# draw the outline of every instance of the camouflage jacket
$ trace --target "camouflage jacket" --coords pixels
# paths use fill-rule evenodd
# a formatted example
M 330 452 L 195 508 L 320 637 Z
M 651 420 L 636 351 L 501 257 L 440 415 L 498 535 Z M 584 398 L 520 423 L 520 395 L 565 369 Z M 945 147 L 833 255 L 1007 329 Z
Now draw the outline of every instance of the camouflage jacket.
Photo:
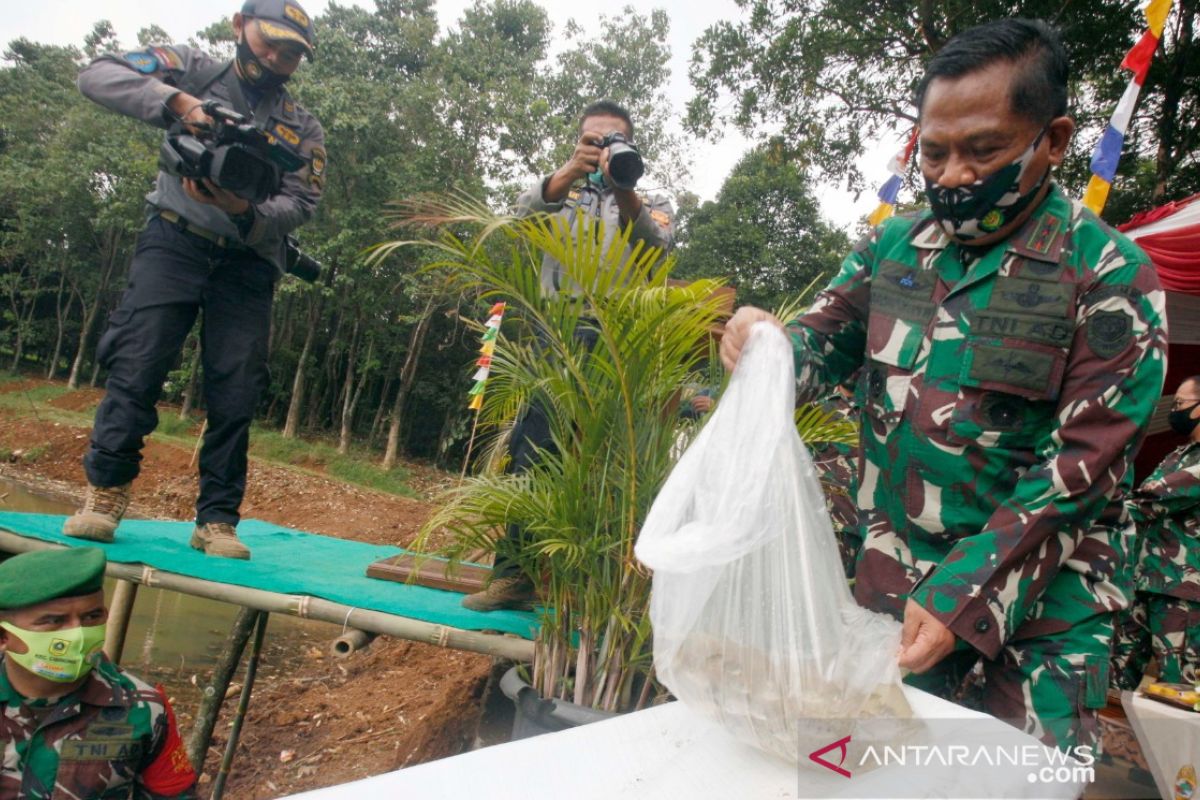
M 858 510 L 854 500 L 858 461 L 858 447 L 848 444 L 830 443 L 812 451 L 813 465 L 819 474 L 826 500 L 827 507 L 838 543 L 843 565 L 848 575 L 853 576 L 858 552 Z M 860 415 L 858 407 L 838 391 L 821 402 L 822 409 L 829 413 L 838 415 L 858 425 Z
M 3 766 L 0 772 L 0 800 L 86 800 L 194 798 L 195 774 L 185 754 L 169 703 L 159 690 L 125 673 L 103 658 L 78 690 L 57 701 L 30 701 L 17 693 L 8 680 L 4 662 L 0 656 L 0 720 L 3 749 Z
M 1129 503 L 1142 542 L 1137 575 L 1137 589 L 1200 603 L 1200 443 L 1192 442 L 1177 449 L 1167 456 L 1131 497 Z
M 861 365 L 866 369 L 859 383 L 864 459 L 857 492 L 865 541 L 857 563 L 855 596 L 862 605 L 900 617 L 910 595 L 958 637 L 992 659 L 1009 639 L 1054 634 L 1073 624 L 1052 611 L 1055 595 L 1081 583 L 1094 614 L 1126 606 L 1120 578 L 1128 574 L 1123 553 L 1132 528 L 1120 499 L 1131 483 L 1130 463 L 1163 384 L 1166 337 L 1162 290 L 1143 252 L 1054 187 L 1020 230 L 968 261 L 927 212 L 889 219 L 861 241 L 807 314 L 790 324 L 800 393 L 806 400 L 825 395 Z

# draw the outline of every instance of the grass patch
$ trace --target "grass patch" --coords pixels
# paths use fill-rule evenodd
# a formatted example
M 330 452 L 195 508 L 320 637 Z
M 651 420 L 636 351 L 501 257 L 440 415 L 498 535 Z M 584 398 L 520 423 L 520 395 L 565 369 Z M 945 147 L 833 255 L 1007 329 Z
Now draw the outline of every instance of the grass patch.
M 28 409 L 31 401 L 35 404 L 46 403 L 71 391 L 66 385 L 44 385 L 29 389 L 0 393 L 0 405 Z M 11 382 L 11 378 L 3 382 Z
M 255 425 L 251 430 L 250 454 L 261 459 L 311 469 L 322 470 L 332 478 L 387 493 L 413 498 L 420 497 L 407 483 L 409 475 L 406 470 L 398 467 L 385 471 L 372 461 L 377 455 L 370 451 L 352 451 L 345 455 L 339 454 L 336 448 L 324 442 L 284 438 L 280 432 Z
M 196 422 L 192 419 L 180 419 L 179 415 L 173 411 L 165 414 L 160 411 L 158 425 L 154 433 L 165 436 L 187 437 L 192 435 Z

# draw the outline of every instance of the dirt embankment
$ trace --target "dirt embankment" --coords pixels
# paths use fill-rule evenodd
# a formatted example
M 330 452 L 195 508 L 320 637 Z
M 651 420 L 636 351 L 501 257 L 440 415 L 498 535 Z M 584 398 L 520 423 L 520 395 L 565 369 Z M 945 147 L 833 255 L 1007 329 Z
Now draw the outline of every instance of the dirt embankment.
M 488 657 L 380 637 L 369 649 L 343 660 L 312 657 L 283 673 L 258 681 L 225 796 L 239 800 L 259 800 L 353 780 L 464 751 L 475 737 L 491 662 Z M 434 509 L 427 499 L 447 480 L 443 472 L 418 464 L 405 464 L 422 499 L 410 499 L 356 487 L 316 474 L 252 460 L 242 515 L 322 534 L 375 543 L 407 545 Z M 35 454 L 33 458 L 16 458 L 0 465 L 0 474 L 57 494 L 79 496 L 82 491 L 82 460 L 89 429 L 35 414 L 32 405 L 0 407 L 0 449 Z M 198 483 L 190 449 L 151 438 L 145 449 L 143 468 L 134 488 L 132 512 L 140 516 L 190 520 Z M 237 700 L 233 694 L 227 702 L 205 765 L 199 796 L 206 798 L 223 749 L 226 726 Z M 95 406 L 102 392 L 86 389 L 56 397 L 50 404 L 65 411 L 87 411 Z M 47 385 L 39 380 L 0 385 L 0 393 Z M 185 726 L 191 715 L 181 708 L 181 721 Z

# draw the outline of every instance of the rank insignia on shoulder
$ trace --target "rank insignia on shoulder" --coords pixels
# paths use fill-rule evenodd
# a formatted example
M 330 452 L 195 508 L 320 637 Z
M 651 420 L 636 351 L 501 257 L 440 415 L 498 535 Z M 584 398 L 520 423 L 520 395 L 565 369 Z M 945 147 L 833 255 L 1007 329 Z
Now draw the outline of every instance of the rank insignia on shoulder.
M 164 69 L 172 71 L 181 71 L 183 68 L 183 62 L 179 55 L 171 47 L 152 47 L 150 52 L 155 56 L 160 66 Z
M 292 100 L 289 99 L 284 101 L 283 105 L 283 109 L 284 113 L 290 115 L 294 115 L 296 109 L 295 104 Z
M 300 145 L 300 136 L 294 131 L 281 123 L 277 123 L 273 131 L 282 139 L 294 147 Z
M 126 53 L 123 57 L 130 66 L 136 71 L 143 74 L 151 74 L 158 70 L 159 64 L 157 58 L 149 52 L 142 51 Z
M 671 220 L 669 215 L 663 211 L 655 209 L 650 211 L 650 216 L 652 220 L 662 227 L 665 228 L 669 227 Z

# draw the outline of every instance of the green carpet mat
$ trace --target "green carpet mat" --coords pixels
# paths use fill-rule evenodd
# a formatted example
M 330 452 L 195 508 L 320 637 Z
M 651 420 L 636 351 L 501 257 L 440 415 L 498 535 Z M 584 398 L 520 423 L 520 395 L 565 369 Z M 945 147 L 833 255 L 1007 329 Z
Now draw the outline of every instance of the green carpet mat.
M 193 523 L 149 520 L 126 520 L 121 523 L 114 544 L 100 545 L 112 562 L 141 563 L 164 571 L 215 582 L 292 595 L 310 595 L 350 606 L 468 630 L 496 630 L 531 639 L 537 630 L 536 613 L 505 610 L 481 614 L 461 607 L 462 594 L 419 586 L 366 578 L 365 571 L 372 562 L 404 552 L 401 548 L 363 543 L 302 532 L 259 520 L 245 519 L 238 526 L 239 537 L 252 549 L 252 560 L 243 561 L 209 557 L 189 547 Z M 60 534 L 65 516 L 0 511 L 0 528 L 30 538 L 74 546 L 91 545 Z

